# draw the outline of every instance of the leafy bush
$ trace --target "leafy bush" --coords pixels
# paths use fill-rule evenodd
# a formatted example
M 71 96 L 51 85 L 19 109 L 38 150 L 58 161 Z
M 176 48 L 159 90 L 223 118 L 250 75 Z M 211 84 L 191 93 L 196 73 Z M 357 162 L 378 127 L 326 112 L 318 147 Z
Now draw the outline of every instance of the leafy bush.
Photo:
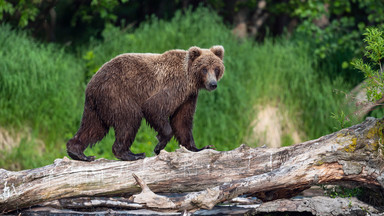
M 361 35 L 367 25 L 377 25 L 383 23 L 384 19 L 384 2 L 372 0 L 335 0 L 331 1 L 317 0 L 304 1 L 300 0 L 292 0 L 270 5 L 270 10 L 276 14 L 288 14 L 294 20 L 298 21 L 298 25 L 294 35 L 304 37 L 300 40 L 306 40 L 312 38 L 307 42 L 311 43 L 312 51 L 314 58 L 316 59 L 315 66 L 319 68 L 317 71 L 322 71 L 323 75 L 335 80 L 338 76 L 342 76 L 345 81 L 354 85 L 359 84 L 363 78 L 360 73 L 357 73 L 349 63 L 353 58 L 362 54 L 362 39 Z
M 365 48 L 364 54 L 371 63 L 364 63 L 363 59 L 359 58 L 352 61 L 352 65 L 357 69 L 363 73 L 366 79 L 367 97 L 369 101 L 375 102 L 383 97 L 384 85 L 383 64 L 382 62 L 384 58 L 384 32 L 377 28 L 367 28 L 365 33 L 363 35 L 365 36 L 364 41 L 367 45 Z
M 359 49 L 361 45 L 360 34 L 364 29 L 367 23 L 374 24 L 381 24 L 384 20 L 384 4 L 382 1 L 368 0 L 332 0 L 334 1 L 315 0 L 307 1 L 295 0 L 279 3 L 272 5 L 272 10 L 281 13 L 287 13 L 291 16 L 297 18 L 301 21 L 298 27 L 298 32 L 310 35 L 315 39 L 313 41 L 316 45 L 313 53 L 323 59 L 328 58 L 330 54 L 334 54 L 340 51 L 348 51 L 352 54 L 360 54 Z

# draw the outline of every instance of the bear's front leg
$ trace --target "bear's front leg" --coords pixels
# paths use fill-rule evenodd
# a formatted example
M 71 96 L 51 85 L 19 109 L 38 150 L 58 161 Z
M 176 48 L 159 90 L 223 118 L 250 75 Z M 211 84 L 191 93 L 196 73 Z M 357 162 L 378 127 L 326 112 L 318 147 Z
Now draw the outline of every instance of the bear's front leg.
M 169 94 L 163 91 L 153 96 L 145 103 L 143 107 L 143 111 L 144 117 L 149 124 L 154 130 L 158 132 L 157 139 L 158 139 L 158 143 L 153 151 L 158 155 L 162 149 L 164 149 L 167 144 L 173 136 L 173 132 L 169 120 L 167 113 L 168 113 L 168 107 L 163 107 L 159 109 L 159 105 L 160 105 L 166 101 L 170 101 Z
M 192 94 L 185 103 L 181 105 L 171 117 L 171 126 L 175 136 L 180 145 L 184 146 L 186 148 L 191 151 L 197 152 L 206 149 L 212 149 L 214 148 L 211 144 L 200 149 L 197 148 L 194 141 L 192 132 L 193 126 L 193 117 L 195 113 L 197 98 L 198 95 Z

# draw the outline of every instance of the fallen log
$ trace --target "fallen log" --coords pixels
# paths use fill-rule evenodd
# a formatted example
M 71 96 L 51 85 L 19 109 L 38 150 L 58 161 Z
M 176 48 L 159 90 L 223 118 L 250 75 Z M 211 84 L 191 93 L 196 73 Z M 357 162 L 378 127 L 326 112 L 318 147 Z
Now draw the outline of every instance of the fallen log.
M 316 184 L 339 183 L 347 183 L 351 182 L 361 184 L 367 187 L 375 187 L 382 190 L 384 186 L 383 136 L 384 120 L 368 118 L 362 123 L 315 140 L 277 149 L 261 148 L 251 148 L 245 145 L 231 151 L 223 152 L 212 150 L 206 150 L 196 153 L 190 152 L 183 148 L 173 152 L 162 151 L 159 155 L 141 160 L 130 162 L 100 159 L 93 162 L 74 161 L 67 158 L 55 160 L 53 164 L 39 168 L 14 172 L 0 169 L 0 212 L 7 212 L 36 205 L 44 202 L 73 197 L 118 196 L 128 197 L 141 191 L 132 175 L 138 175 L 153 193 L 166 193 L 193 192 L 188 195 L 196 195 L 196 199 L 185 200 L 184 205 L 167 206 L 162 209 L 178 211 L 203 208 L 212 208 L 216 203 L 231 199 L 242 194 L 253 194 L 265 201 L 282 198 L 291 197 L 309 187 Z M 140 203 L 154 209 L 161 209 L 162 206 L 155 206 L 145 200 Z M 204 193 L 210 195 L 211 201 L 202 203 Z
M 297 197 L 289 199 L 280 199 L 268 202 L 255 204 L 235 204 L 231 203 L 214 207 L 213 209 L 207 210 L 200 210 L 193 213 L 193 215 L 263 215 L 267 214 L 274 215 L 310 215 L 328 216 L 337 215 L 383 215 L 382 211 L 359 200 L 354 197 L 346 198 L 333 198 L 322 196 L 316 196 L 314 197 Z M 100 200 L 100 203 L 96 202 L 90 206 L 82 206 L 81 211 L 76 211 L 72 210 L 73 204 L 67 201 L 64 205 L 59 205 L 28 208 L 19 213 L 15 213 L 14 215 L 44 215 L 67 215 L 80 216 L 87 215 L 87 216 L 114 215 L 180 215 L 180 213 L 162 212 L 138 208 L 123 208 L 119 205 L 114 208 L 97 208 L 101 202 L 105 204 L 106 199 L 92 198 L 94 200 Z M 76 199 L 70 202 L 88 202 L 92 199 L 82 200 Z M 115 202 L 115 198 L 109 198 L 111 203 Z M 189 215 L 187 212 L 182 215 Z M 68 208 L 59 208 L 63 206 Z
M 277 213 L 284 214 L 284 212 L 289 212 L 302 213 L 306 212 L 315 215 L 323 216 L 342 215 L 378 215 L 383 212 L 381 212 L 377 209 L 365 203 L 360 201 L 354 197 L 348 198 L 333 198 L 321 196 L 318 196 L 310 198 L 286 199 L 281 199 L 269 202 L 264 203 L 259 206 L 248 212 L 248 215 L 255 215 L 263 213 Z

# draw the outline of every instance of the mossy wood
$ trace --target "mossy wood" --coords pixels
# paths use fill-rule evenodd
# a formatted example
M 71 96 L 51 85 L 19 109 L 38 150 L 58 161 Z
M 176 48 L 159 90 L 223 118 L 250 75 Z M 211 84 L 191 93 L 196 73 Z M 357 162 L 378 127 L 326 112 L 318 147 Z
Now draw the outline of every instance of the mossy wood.
M 294 196 L 299 192 L 313 185 L 332 183 L 356 183 L 371 187 L 376 187 L 382 190 L 384 186 L 383 138 L 384 120 L 369 118 L 362 123 L 320 138 L 291 146 L 276 149 L 264 148 L 252 148 L 242 145 L 238 148 L 231 151 L 223 152 L 212 150 L 206 150 L 199 152 L 190 152 L 183 148 L 173 152 L 167 152 L 163 151 L 157 156 L 130 162 L 100 159 L 93 162 L 85 162 L 70 160 L 68 158 L 58 159 L 52 164 L 44 167 L 16 172 L 0 169 L 0 212 L 6 212 L 31 206 L 58 199 L 74 197 L 119 196 L 131 197 L 131 200 L 145 206 L 150 209 L 175 210 L 195 210 L 201 208 L 211 208 L 217 203 L 228 200 L 243 194 L 253 194 L 265 201 Z M 189 194 L 173 199 L 160 198 L 165 202 L 157 203 L 152 201 L 162 196 L 154 194 L 160 192 L 174 193 L 185 192 Z M 130 196 L 139 193 L 140 189 L 136 184 L 137 179 L 144 191 L 138 195 Z M 144 199 L 146 194 L 150 195 L 149 200 Z M 135 179 L 133 173 L 140 177 Z

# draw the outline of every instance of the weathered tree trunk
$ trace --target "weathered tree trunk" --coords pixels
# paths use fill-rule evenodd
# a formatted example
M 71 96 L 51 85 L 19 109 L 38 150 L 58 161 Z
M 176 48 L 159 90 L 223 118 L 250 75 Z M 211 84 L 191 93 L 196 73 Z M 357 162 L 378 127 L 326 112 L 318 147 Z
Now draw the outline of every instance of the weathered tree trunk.
M 193 210 L 201 208 L 210 208 L 217 203 L 230 199 L 243 194 L 255 194 L 263 200 L 270 200 L 292 196 L 297 193 L 313 185 L 330 183 L 353 182 L 383 189 L 384 185 L 383 136 L 384 120 L 369 118 L 362 123 L 318 139 L 291 146 L 276 149 L 260 148 L 252 148 L 242 145 L 233 151 L 221 152 L 213 150 L 206 150 L 195 153 L 187 151 L 183 148 L 171 153 L 163 151 L 157 156 L 131 162 L 113 161 L 102 159 L 92 162 L 73 161 L 66 158 L 55 160 L 54 164 L 35 169 L 13 172 L 0 169 L 0 212 L 7 212 L 49 201 L 73 197 L 110 196 L 129 196 L 140 191 L 132 174 L 139 176 L 148 187 L 143 186 L 143 194 L 150 189 L 154 192 L 194 192 L 176 199 L 170 199 L 169 205 L 158 205 L 150 201 L 141 200 L 140 194 L 130 197 L 133 201 L 154 209 Z
M 280 199 L 263 203 L 254 203 L 253 199 L 244 203 L 237 203 L 236 205 L 232 202 L 217 206 L 212 209 L 195 212 L 193 215 L 259 215 L 272 214 L 270 213 L 285 215 L 288 211 L 292 216 L 292 212 L 312 214 L 322 216 L 347 215 L 368 215 L 372 216 L 377 215 L 383 215 L 382 211 L 371 206 L 359 200 L 354 197 L 350 198 L 333 198 L 322 196 L 317 196 L 313 197 L 304 197 L 288 199 Z M 92 198 L 81 198 L 63 199 L 59 201 L 55 201 L 50 204 L 38 207 L 29 208 L 22 211 L 21 215 L 78 215 L 80 216 L 85 215 L 89 216 L 93 215 L 97 216 L 104 215 L 179 215 L 181 213 L 155 211 L 146 209 L 142 209 L 142 206 L 128 202 L 120 198 L 100 198 L 96 197 Z M 184 212 L 182 215 L 190 215 Z M 15 215 L 19 215 L 17 212 Z
M 378 215 L 380 211 L 355 198 L 333 198 L 321 196 L 317 196 L 312 198 L 290 199 L 281 199 L 270 202 L 263 203 L 258 207 L 249 212 L 248 211 L 248 215 L 256 215 L 262 213 L 268 213 L 272 212 L 284 214 L 284 212 L 306 212 L 310 213 L 314 215 L 328 216 L 335 215 Z

